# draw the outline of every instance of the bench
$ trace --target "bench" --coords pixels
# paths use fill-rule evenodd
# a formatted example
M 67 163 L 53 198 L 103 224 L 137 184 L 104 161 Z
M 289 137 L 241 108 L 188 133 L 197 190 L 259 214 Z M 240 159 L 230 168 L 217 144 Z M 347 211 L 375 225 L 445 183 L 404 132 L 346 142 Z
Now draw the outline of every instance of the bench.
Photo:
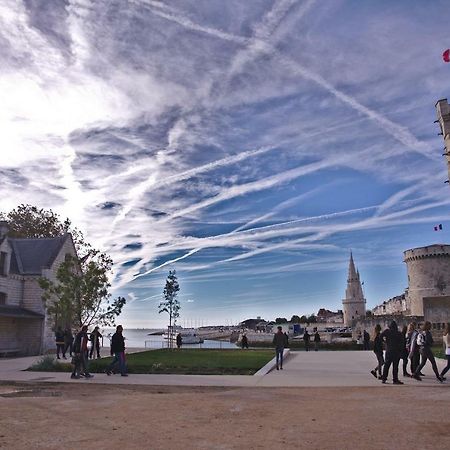
M 8 356 L 12 356 L 20 352 L 20 349 L 18 348 L 8 348 L 6 349 L 0 348 L 0 358 L 1 356 L 5 357 Z

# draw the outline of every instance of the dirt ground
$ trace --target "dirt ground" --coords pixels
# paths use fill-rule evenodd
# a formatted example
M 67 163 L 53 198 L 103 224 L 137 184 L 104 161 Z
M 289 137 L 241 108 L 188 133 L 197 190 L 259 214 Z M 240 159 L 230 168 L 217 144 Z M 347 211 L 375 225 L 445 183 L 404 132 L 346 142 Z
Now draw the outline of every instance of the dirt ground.
M 82 381 L 78 384 L 0 384 L 0 449 L 7 449 L 191 449 L 272 449 L 276 448 L 335 449 L 447 449 L 450 441 L 450 392 L 447 386 L 426 387 L 386 386 L 367 388 L 213 388 L 90 385 Z

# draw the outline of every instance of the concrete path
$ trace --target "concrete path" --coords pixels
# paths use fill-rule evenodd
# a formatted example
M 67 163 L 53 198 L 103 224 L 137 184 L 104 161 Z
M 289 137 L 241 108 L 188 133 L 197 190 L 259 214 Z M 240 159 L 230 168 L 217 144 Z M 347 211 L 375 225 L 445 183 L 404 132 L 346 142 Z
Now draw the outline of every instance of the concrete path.
M 373 377 L 369 372 L 377 364 L 373 352 L 353 351 L 292 352 L 286 351 L 286 356 L 283 370 L 276 371 L 274 359 L 254 376 L 213 375 L 177 375 L 157 374 L 151 375 L 137 374 L 124 377 L 117 375 L 96 374 L 92 379 L 71 380 L 68 373 L 29 372 L 24 370 L 40 357 L 35 357 L 0 359 L 0 381 L 15 381 L 81 383 L 102 384 L 147 385 L 248 387 L 360 387 L 381 386 L 381 382 Z M 424 369 L 426 376 L 422 382 L 399 376 L 405 385 L 426 386 L 439 384 L 436 380 L 429 364 Z M 437 360 L 440 371 L 445 365 L 444 360 Z M 392 373 L 388 381 L 391 386 Z M 449 380 L 445 384 L 450 385 Z

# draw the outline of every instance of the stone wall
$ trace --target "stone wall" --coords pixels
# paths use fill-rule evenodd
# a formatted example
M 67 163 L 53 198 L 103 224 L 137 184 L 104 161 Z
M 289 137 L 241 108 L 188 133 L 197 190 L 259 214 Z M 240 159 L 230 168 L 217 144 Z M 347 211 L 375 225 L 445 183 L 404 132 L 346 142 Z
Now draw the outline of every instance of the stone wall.
M 18 337 L 17 319 L 15 319 L 4 317 L 0 317 L 0 350 L 20 348 Z
M 374 331 L 375 325 L 380 324 L 382 329 L 382 330 L 386 329 L 394 319 L 397 323 L 400 331 L 403 326 L 407 325 L 412 322 L 417 322 L 415 323 L 420 324 L 424 322 L 424 316 L 414 316 L 392 315 L 380 315 L 378 316 L 374 316 L 370 318 L 360 319 L 355 320 L 352 325 L 352 337 L 355 341 L 360 331 L 361 333 L 365 330 L 372 336 Z
M 425 297 L 450 296 L 450 245 L 436 245 L 438 244 L 404 251 L 404 260 L 407 265 L 408 277 L 408 290 L 407 295 L 410 306 L 411 315 L 424 315 L 423 298 Z

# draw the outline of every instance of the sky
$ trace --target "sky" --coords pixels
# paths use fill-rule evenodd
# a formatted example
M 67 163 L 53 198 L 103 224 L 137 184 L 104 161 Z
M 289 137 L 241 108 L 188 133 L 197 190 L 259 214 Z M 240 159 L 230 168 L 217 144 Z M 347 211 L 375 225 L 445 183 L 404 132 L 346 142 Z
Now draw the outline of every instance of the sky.
M 157 312 L 168 270 L 176 269 L 180 285 L 181 325 L 232 324 L 251 317 L 273 318 L 315 313 L 321 307 L 337 310 L 344 298 L 350 250 L 362 277 L 368 309 L 405 290 L 407 279 L 403 250 L 435 243 L 449 243 L 450 199 L 442 137 L 436 121 L 435 102 L 450 95 L 450 64 L 443 63 L 442 52 L 450 46 L 449 1 L 269 0 L 120 0 L 0 0 L 0 85 L 1 107 L 0 210 L 6 212 L 24 203 L 50 209 L 71 220 L 94 246 L 108 252 L 114 260 L 113 295 L 124 295 L 128 301 L 119 320 L 127 327 L 161 327 L 169 320 Z M 442 222 L 443 230 L 435 233 L 433 226 Z

